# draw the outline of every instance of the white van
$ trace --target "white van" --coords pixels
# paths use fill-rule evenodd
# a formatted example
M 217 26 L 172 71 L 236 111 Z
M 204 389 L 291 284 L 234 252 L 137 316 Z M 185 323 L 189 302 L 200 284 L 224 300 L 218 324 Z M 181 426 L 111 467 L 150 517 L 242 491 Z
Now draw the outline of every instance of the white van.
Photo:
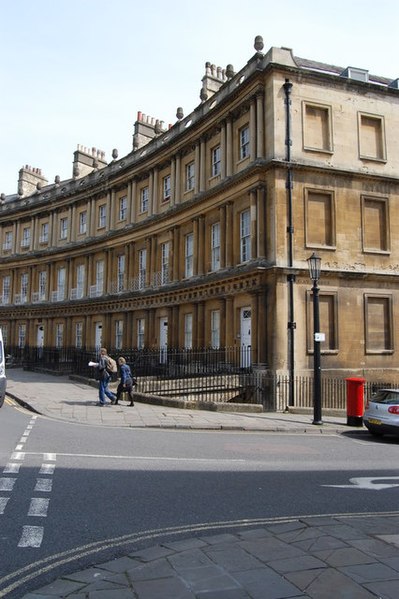
M 3 405 L 5 397 L 7 380 L 6 380 L 5 357 L 3 338 L 2 334 L 2 330 L 0 328 L 0 407 Z

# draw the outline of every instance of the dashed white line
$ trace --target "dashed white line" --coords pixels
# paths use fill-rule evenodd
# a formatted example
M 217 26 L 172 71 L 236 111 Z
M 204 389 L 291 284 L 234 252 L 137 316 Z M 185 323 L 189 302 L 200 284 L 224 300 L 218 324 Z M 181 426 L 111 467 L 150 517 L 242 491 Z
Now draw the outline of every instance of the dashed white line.
M 56 455 L 58 454 L 52 453 L 46 453 L 44 454 L 43 455 L 43 460 L 47 462 L 50 461 L 56 461 Z
M 42 464 L 39 474 L 46 474 L 50 475 L 54 474 L 55 468 L 55 464 Z
M 0 515 L 4 514 L 5 509 L 7 504 L 9 500 L 9 497 L 0 497 Z
M 3 471 L 4 474 L 15 474 L 19 473 L 20 468 L 21 464 L 19 463 L 8 463 L 5 467 Z
M 18 444 L 15 449 L 17 451 L 21 451 L 23 448 L 23 444 Z
M 44 528 L 40 526 L 23 526 L 22 534 L 19 542 L 17 547 L 40 547 L 43 539 L 44 532 Z
M 50 479 L 46 479 L 38 478 L 34 489 L 35 492 L 51 492 L 52 488 L 52 480 Z
M 17 479 L 15 478 L 7 478 L 4 477 L 0 478 L 0 491 L 12 491 L 15 483 Z
M 23 452 L 13 452 L 11 456 L 11 460 L 18 460 L 23 461 L 25 458 L 25 453 Z
M 28 513 L 28 516 L 41 517 L 46 517 L 49 505 L 49 499 L 39 498 L 32 498 L 31 501 Z

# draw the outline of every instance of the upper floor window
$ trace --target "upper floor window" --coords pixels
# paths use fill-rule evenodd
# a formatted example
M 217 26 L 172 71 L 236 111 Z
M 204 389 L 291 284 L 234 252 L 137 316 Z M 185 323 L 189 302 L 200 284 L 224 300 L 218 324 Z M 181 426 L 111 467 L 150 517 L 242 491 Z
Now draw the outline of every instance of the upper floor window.
M 47 222 L 45 222 L 41 224 L 40 235 L 40 243 L 48 243 L 49 239 L 49 223 Z
M 331 109 L 329 106 L 304 102 L 303 105 L 303 141 L 305 150 L 310 150 L 326 152 L 332 152 L 333 148 L 332 137 L 332 128 Z
M 138 288 L 142 290 L 145 286 L 146 282 L 146 267 L 147 253 L 146 249 L 140 249 L 138 255 Z
M 56 297 L 57 301 L 61 301 L 65 299 L 65 289 L 66 275 L 66 271 L 65 267 L 60 267 L 57 271 L 57 286 Z
M 165 284 L 169 282 L 169 265 L 170 245 L 169 241 L 161 244 L 161 284 Z
M 163 178 L 163 201 L 166 201 L 170 199 L 171 193 L 171 179 L 170 175 L 168 175 Z
M 21 286 L 20 290 L 21 298 L 21 303 L 26 303 L 28 298 L 28 275 L 27 273 L 23 273 L 20 280 Z
M 101 294 L 103 293 L 104 285 L 104 261 L 99 259 L 96 263 L 96 284 L 95 282 L 96 290 L 97 294 Z
M 22 232 L 22 236 L 21 247 L 26 248 L 30 247 L 31 239 L 31 232 L 30 227 L 24 227 Z
M 105 204 L 98 206 L 98 228 L 105 228 L 106 224 L 106 206 Z
M 3 278 L 2 295 L 2 299 L 1 303 L 4 304 L 8 304 L 10 301 L 11 280 L 11 275 L 5 275 Z
M 190 191 L 194 189 L 195 183 L 195 164 L 196 163 L 192 162 L 186 165 L 186 178 L 185 176 L 186 182 L 186 191 Z
M 185 277 L 193 277 L 193 250 L 194 244 L 193 242 L 194 238 L 192 233 L 185 236 Z
M 119 292 L 124 290 L 125 265 L 125 255 L 123 254 L 118 256 L 117 263 L 117 291 Z
M 240 159 L 243 159 L 248 157 L 250 152 L 249 137 L 249 127 L 247 126 L 240 130 L 239 137 L 240 142 L 240 146 L 239 151 Z
M 220 223 L 214 223 L 211 228 L 211 271 L 215 271 L 220 269 Z
M 64 240 L 67 239 L 68 229 L 68 219 L 65 217 L 60 219 L 60 239 Z
M 77 266 L 76 273 L 76 282 L 77 298 L 79 299 L 83 297 L 84 296 L 85 278 L 85 264 L 81 264 Z
M 240 213 L 240 261 L 245 262 L 251 259 L 251 248 L 250 225 L 250 211 L 246 210 Z
M 219 145 L 211 150 L 211 174 L 212 176 L 216 176 L 220 174 L 221 170 L 221 149 Z
M 39 301 L 44 301 L 46 297 L 47 291 L 47 271 L 40 271 L 39 274 L 39 287 L 38 291 L 39 295 Z
M 87 230 L 87 211 L 83 211 L 79 213 L 79 234 L 86 234 Z
M 140 194 L 140 212 L 143 213 L 148 211 L 149 195 L 149 190 L 148 186 L 143 188 L 142 187 Z
M 3 250 L 8 251 L 12 250 L 12 248 L 13 236 L 12 231 L 6 231 L 4 237 L 3 246 Z
M 126 196 L 119 198 L 119 220 L 122 221 L 126 220 L 127 216 L 127 198 Z
M 359 136 L 360 158 L 362 159 L 386 161 L 385 133 L 384 121 L 383 117 L 359 113 Z

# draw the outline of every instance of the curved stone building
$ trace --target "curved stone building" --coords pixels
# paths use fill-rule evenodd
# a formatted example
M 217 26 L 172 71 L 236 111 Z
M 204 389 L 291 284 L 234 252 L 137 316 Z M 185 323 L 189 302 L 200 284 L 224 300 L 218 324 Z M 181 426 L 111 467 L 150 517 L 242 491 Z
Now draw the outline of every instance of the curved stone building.
M 307 260 L 314 251 L 321 257 L 320 300 L 322 370 L 344 375 L 354 373 L 395 374 L 398 364 L 395 342 L 399 319 L 398 273 L 399 249 L 396 234 L 399 217 L 399 145 L 396 133 L 399 122 L 399 81 L 372 76 L 364 69 L 331 66 L 296 57 L 289 48 L 272 48 L 264 54 L 262 38 L 255 38 L 255 53 L 237 73 L 230 64 L 224 70 L 207 62 L 198 107 L 186 117 L 179 107 L 175 124 L 169 126 L 140 112 L 135 123 L 132 152 L 120 158 L 115 150 L 108 164 L 102 151 L 81 146 L 75 151 L 72 178 L 49 184 L 39 169 L 26 166 L 20 170 L 17 195 L 3 195 L 0 210 L 0 323 L 8 346 L 50 347 L 169 348 L 239 347 L 243 367 L 250 363 L 273 373 L 308 373 L 313 367 L 312 283 L 309 278 Z

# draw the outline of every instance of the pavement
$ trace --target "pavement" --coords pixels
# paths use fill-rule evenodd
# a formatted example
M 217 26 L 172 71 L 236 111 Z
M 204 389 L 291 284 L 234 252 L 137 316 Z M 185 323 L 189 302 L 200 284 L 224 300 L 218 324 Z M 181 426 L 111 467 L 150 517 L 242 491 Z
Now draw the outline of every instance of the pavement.
M 213 527 L 188 526 L 184 537 L 170 542 L 160 539 L 157 545 L 130 552 L 122 557 L 62 576 L 46 586 L 26 595 L 22 599 L 237 599 L 333 598 L 364 599 L 370 598 L 399 599 L 399 511 L 387 513 L 340 514 L 268 519 L 256 521 L 225 522 Z M 48 418 L 93 426 L 202 430 L 239 431 L 275 433 L 332 435 L 367 435 L 365 428 L 347 426 L 345 413 L 323 414 L 323 425 L 312 425 L 312 414 L 287 412 L 282 413 L 220 412 L 176 408 L 136 401 L 133 408 L 124 401 L 118 406 L 96 406 L 98 390 L 81 381 L 74 381 L 65 376 L 55 376 L 9 368 L 7 395 L 22 405 Z

